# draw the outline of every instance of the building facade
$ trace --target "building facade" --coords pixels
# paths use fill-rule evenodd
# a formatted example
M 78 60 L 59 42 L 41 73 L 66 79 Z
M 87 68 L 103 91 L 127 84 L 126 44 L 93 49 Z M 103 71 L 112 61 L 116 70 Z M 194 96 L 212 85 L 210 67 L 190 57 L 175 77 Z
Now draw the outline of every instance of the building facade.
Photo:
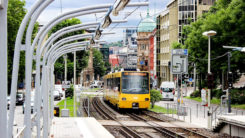
M 172 75 L 170 70 L 171 62 L 171 54 L 172 46 L 173 42 L 176 42 L 183 43 L 183 39 L 181 39 L 187 36 L 183 36 L 182 31 L 184 26 L 189 24 L 197 20 L 198 16 L 200 16 L 204 13 L 207 12 L 214 2 L 214 0 L 173 0 L 169 2 L 167 6 L 167 10 L 166 10 L 160 14 L 157 18 L 157 31 L 156 35 L 157 43 L 157 71 L 158 85 L 159 85 L 164 81 L 173 81 L 173 75 Z
M 151 19 L 151 18 L 149 14 L 149 9 L 147 12 L 147 15 L 145 19 L 141 21 L 138 27 L 137 34 L 137 47 L 138 45 L 137 52 L 138 59 L 137 62 L 137 68 L 141 70 L 142 71 L 150 71 L 149 60 L 149 49 L 150 51 L 149 42 L 149 36 L 153 33 L 151 32 L 155 29 L 156 25 L 155 21 Z
M 123 30 L 123 40 L 124 46 L 131 45 L 129 44 L 137 45 L 137 42 L 135 37 L 132 37 L 133 34 L 137 33 L 137 29 L 133 28 L 125 28 L 127 29 Z

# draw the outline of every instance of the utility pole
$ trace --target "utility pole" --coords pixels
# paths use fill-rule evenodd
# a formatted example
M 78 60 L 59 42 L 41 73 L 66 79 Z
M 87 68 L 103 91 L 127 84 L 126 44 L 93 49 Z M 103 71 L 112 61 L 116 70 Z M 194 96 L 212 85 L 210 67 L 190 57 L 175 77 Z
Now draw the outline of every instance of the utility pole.
M 211 51 L 210 53 L 211 49 L 211 36 L 217 35 L 216 34 L 216 32 L 212 30 L 204 32 L 203 33 L 204 36 L 208 36 L 208 75 L 212 74 L 211 73 Z M 210 104 L 211 94 L 211 90 L 209 87 L 208 92 L 208 117 L 207 122 L 208 120 L 207 124 L 208 124 L 207 126 L 210 130 L 211 128 L 211 124 L 212 126 L 211 121 L 212 121 L 211 118 L 211 108 Z M 212 81 L 211 83 L 213 83 Z
M 193 80 L 194 86 L 194 91 L 196 91 L 196 64 L 194 62 L 194 82 Z
M 74 114 L 73 114 L 75 118 L 76 114 L 76 86 L 75 88 L 76 84 L 76 52 L 74 52 L 74 77 L 73 81 L 74 79 L 73 83 L 74 81 L 74 86 L 73 95 L 74 101 L 73 106 L 74 104 L 74 110 L 73 108 Z
M 8 75 L 7 68 L 7 10 L 8 0 L 0 0 L 0 22 L 1 20 L 0 27 L 0 60 L 0 87 L 1 85 L 0 94 L 0 131 L 1 137 L 7 137 L 7 99 L 6 101 L 7 97 L 7 73 Z
M 227 93 L 228 99 L 228 113 L 231 113 L 231 103 L 230 94 L 230 90 L 232 87 L 232 72 L 230 72 L 230 57 L 232 56 L 230 52 L 228 52 L 228 89 Z
M 65 74 L 64 80 L 65 78 L 65 85 L 67 82 L 67 54 L 62 57 L 64 57 L 65 65 L 65 73 L 64 76 Z M 65 99 L 64 107 L 66 110 L 66 93 L 64 93 Z

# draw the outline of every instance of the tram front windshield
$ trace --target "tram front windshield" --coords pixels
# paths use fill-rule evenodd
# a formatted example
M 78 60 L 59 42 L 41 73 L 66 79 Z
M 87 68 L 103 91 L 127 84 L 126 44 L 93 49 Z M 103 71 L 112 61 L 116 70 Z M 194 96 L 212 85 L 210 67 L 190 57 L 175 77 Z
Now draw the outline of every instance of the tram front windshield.
M 122 93 L 135 94 L 148 94 L 149 92 L 149 80 L 148 73 L 142 72 L 123 72 L 122 77 Z

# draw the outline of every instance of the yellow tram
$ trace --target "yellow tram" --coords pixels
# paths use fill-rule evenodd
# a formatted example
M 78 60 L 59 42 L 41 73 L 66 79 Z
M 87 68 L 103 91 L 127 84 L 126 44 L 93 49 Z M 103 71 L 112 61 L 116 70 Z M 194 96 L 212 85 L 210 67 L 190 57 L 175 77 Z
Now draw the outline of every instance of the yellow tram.
M 150 85 L 149 72 L 143 71 L 120 71 L 122 72 L 118 72 L 107 74 L 109 75 L 104 76 L 104 99 L 105 101 L 109 101 L 112 105 L 116 106 L 119 110 L 120 108 L 135 109 L 147 109 L 150 105 Z

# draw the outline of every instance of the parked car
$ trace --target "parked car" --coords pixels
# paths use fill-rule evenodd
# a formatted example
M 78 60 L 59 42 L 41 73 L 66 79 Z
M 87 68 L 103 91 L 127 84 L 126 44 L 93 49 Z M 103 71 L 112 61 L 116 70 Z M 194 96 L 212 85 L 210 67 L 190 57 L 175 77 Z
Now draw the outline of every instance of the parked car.
M 174 101 L 175 89 L 175 87 L 174 82 L 169 82 L 165 81 L 167 82 L 162 82 L 162 83 L 160 87 L 160 91 L 162 96 L 162 100 L 167 100 Z
M 99 81 L 96 81 L 96 80 L 92 82 L 90 86 L 90 88 L 98 88 L 98 85 Z
M 19 91 L 16 95 L 16 104 L 21 105 L 23 104 L 25 100 L 25 96 L 24 93 L 19 93 Z
M 61 96 L 59 91 L 58 90 L 54 90 L 53 92 L 54 100 L 61 100 Z
M 31 115 L 33 113 L 34 107 L 34 100 L 31 100 Z M 25 102 L 22 107 L 23 107 L 23 115 L 25 112 Z

